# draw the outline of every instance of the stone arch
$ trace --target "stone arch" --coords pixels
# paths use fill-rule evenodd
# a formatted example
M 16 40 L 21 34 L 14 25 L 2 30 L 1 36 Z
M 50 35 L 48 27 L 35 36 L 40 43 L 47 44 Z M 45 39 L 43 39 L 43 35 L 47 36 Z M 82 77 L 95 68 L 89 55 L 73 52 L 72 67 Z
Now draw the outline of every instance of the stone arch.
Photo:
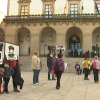
M 20 51 L 20 55 L 29 55 L 30 54 L 29 49 L 31 41 L 31 34 L 29 29 L 25 27 L 20 27 L 22 28 L 17 29 L 15 35 L 16 35 L 16 39 L 14 40 L 16 40 L 16 44 L 19 45 L 20 50 L 18 51 Z
M 66 46 L 66 49 L 70 49 L 70 45 L 69 41 L 71 37 L 78 37 L 80 41 L 80 46 L 78 47 L 83 47 L 83 35 L 81 29 L 78 27 L 75 26 L 71 27 L 67 30 L 66 35 L 65 39 L 66 37 L 65 41 L 66 39 L 66 44 L 65 42 Z M 68 56 L 68 53 L 65 54 Z
M 93 30 L 92 35 L 92 53 L 95 53 L 96 56 L 97 54 L 100 58 L 100 26 L 98 27 L 97 27 Z
M 56 32 L 55 29 L 51 27 L 46 27 L 41 30 L 41 32 L 40 32 L 40 54 L 41 56 L 46 56 L 48 53 L 55 53 L 55 47 L 56 47 Z M 54 47 L 54 48 L 53 47 Z M 53 50 L 54 49 L 54 50 Z
M 0 42 L 4 42 L 5 40 L 5 34 L 2 28 L 0 28 Z

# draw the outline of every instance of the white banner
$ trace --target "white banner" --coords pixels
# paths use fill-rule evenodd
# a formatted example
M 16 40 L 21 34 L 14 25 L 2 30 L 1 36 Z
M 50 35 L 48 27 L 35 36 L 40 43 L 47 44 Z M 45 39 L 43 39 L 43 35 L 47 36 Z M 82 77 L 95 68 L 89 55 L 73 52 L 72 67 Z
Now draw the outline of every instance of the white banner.
M 61 51 L 59 50 L 63 51 L 66 51 L 65 46 L 65 45 L 61 46 L 56 46 L 56 51 Z

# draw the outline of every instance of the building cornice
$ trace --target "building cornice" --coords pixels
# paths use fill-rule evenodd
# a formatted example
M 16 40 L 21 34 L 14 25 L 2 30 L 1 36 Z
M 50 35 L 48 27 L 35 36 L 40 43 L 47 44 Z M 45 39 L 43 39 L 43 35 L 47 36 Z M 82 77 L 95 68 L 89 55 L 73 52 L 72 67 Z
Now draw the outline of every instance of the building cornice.
M 30 0 L 18 0 L 18 3 L 30 3 L 32 1 Z
M 57 0 L 40 0 L 43 2 L 55 2 Z

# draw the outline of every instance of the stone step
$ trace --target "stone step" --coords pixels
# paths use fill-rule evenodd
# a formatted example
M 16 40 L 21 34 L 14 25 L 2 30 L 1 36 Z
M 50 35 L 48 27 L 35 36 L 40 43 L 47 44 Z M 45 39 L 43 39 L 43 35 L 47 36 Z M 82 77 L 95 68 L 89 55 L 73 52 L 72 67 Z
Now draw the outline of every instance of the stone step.
M 71 73 L 75 73 L 75 67 L 74 69 L 76 62 L 79 62 L 80 66 L 81 65 L 84 59 L 85 58 L 63 58 L 64 60 L 68 65 L 68 72 Z M 20 59 L 20 67 L 22 71 L 32 71 L 31 68 L 31 57 L 30 56 L 28 57 L 21 56 Z M 44 57 L 39 58 L 41 59 L 42 65 L 42 71 L 48 72 L 46 71 L 48 71 L 47 64 L 47 59 L 48 58 Z M 92 59 L 94 58 L 90 58 L 90 61 L 94 60 Z M 67 72 L 66 70 L 65 72 Z

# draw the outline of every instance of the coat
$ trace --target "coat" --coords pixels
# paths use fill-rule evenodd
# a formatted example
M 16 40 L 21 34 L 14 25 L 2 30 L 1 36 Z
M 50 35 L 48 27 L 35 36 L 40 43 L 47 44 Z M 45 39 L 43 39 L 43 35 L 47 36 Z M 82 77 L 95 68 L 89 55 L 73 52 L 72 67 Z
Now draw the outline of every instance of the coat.
M 5 71 L 4 76 L 7 77 L 11 77 L 15 72 L 13 68 L 9 66 L 9 68 L 5 67 L 4 69 Z
M 14 67 L 15 73 L 13 76 L 13 81 L 15 84 L 20 86 L 20 89 L 22 89 L 24 82 L 23 78 L 21 76 L 21 72 L 18 64 L 17 63 L 15 69 Z
M 41 69 L 40 66 L 40 59 L 35 55 L 33 55 L 31 65 L 31 69 L 40 70 Z
M 0 74 L 0 84 L 2 84 L 2 82 L 3 74 Z
M 47 64 L 48 68 L 52 68 L 53 64 L 53 58 L 49 56 L 47 59 Z

